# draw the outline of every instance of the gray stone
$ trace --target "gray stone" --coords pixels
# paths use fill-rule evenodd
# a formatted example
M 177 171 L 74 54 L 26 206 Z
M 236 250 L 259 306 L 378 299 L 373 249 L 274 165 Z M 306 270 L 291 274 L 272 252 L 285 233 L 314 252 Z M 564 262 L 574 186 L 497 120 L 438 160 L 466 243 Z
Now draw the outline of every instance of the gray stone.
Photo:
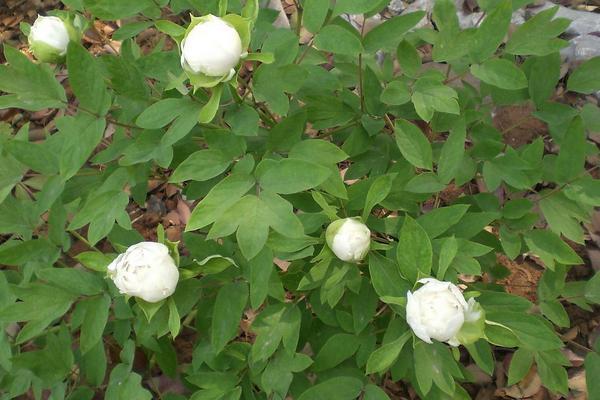
M 582 35 L 573 38 L 569 41 L 571 45 L 561 51 L 561 56 L 571 63 L 582 61 L 598 56 L 600 56 L 600 37 L 593 35 Z
M 388 10 L 391 14 L 396 15 L 398 15 L 402 13 L 406 7 L 405 6 L 404 2 L 401 0 L 392 0 L 389 4 L 388 6 Z

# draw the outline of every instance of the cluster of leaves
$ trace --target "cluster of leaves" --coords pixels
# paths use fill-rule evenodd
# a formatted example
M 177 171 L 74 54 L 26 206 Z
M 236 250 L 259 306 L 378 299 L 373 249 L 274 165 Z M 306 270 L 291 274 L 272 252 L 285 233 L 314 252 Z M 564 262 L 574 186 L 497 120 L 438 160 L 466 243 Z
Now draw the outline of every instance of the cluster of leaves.
M 474 379 L 461 360 L 468 357 L 490 376 L 495 368 L 493 346 L 515 349 L 508 373 L 509 385 L 520 381 L 535 363 L 543 384 L 555 393 L 568 392 L 562 341 L 557 331 L 570 323 L 564 304 L 571 303 L 587 310 L 600 301 L 600 274 L 585 282 L 565 280 L 570 267 L 584 262 L 566 241 L 584 244 L 582 224 L 600 202 L 600 184 L 586 169 L 586 158 L 599 152 L 587 139 L 587 133 L 600 130 L 600 109 L 590 103 L 579 109 L 552 100 L 560 75 L 560 51 L 567 43 L 559 37 L 570 21 L 554 18 L 555 7 L 538 14 L 507 36 L 512 12 L 528 2 L 515 0 L 478 1 L 486 15 L 477 28 L 460 29 L 452 0 L 437 0 L 432 16 L 436 29 L 423 25 L 424 11 L 393 17 L 365 34 L 356 30 L 344 16 L 350 14 L 374 15 L 387 1 L 357 0 L 300 0 L 297 19 L 313 39 L 302 45 L 297 32 L 272 26 L 278 12 L 261 7 L 248 51 L 274 54 L 273 64 L 254 64 L 250 82 L 238 77 L 243 92 L 223 90 L 219 104 L 210 103 L 210 90 L 189 91 L 183 79 L 178 49 L 165 50 L 169 34 L 179 35 L 182 28 L 160 16 L 242 11 L 241 1 L 170 0 L 63 0 L 69 9 L 103 20 L 127 19 L 112 37 L 123 42 L 118 55 L 93 56 L 80 44 L 69 45 L 66 64 L 73 100 L 56 78 L 57 69 L 33 62 L 14 48 L 4 46 L 7 64 L 0 66 L 0 107 L 34 111 L 50 108 L 65 110 L 43 141 L 30 142 L 27 124 L 14 133 L 8 125 L 0 126 L 0 232 L 8 237 L 0 249 L 0 328 L 0 398 L 11 400 L 30 390 L 39 398 L 49 392 L 52 399 L 90 399 L 100 389 L 108 400 L 153 398 L 144 370 L 134 367 L 134 355 L 144 352 L 151 369 L 181 380 L 193 400 L 272 399 L 383 400 L 389 398 L 379 385 L 384 377 L 410 384 L 423 399 L 467 399 L 469 395 L 461 385 Z M 111 245 L 115 253 L 143 239 L 133 228 L 126 206 L 132 202 L 145 207 L 149 178 L 180 185 L 187 200 L 198 200 L 182 238 L 181 279 L 173 298 L 155 305 L 127 301 L 104 276 L 106 267 L 116 254 L 99 252 L 95 244 Z M 430 276 L 456 282 L 460 274 L 488 279 L 470 284 L 466 296 L 476 296 L 486 313 L 484 337 L 466 348 L 468 355 L 441 343 L 427 344 L 413 337 L 404 319 L 406 295 L 420 278 Z M 547 124 L 556 154 L 547 152 L 542 137 L 518 148 L 508 146 L 490 120 L 494 106 L 528 102 L 535 107 L 534 116 Z M 347 264 L 335 258 L 325 244 L 324 229 L 330 221 L 347 216 L 361 216 L 374 234 L 375 245 L 364 264 Z M 498 253 L 514 259 L 528 252 L 546 266 L 537 291 L 538 304 L 508 293 L 497 282 L 509 273 L 496 259 Z M 583 63 L 565 82 L 569 91 L 586 94 L 600 90 L 600 57 Z M 174 339 L 182 329 L 196 333 L 191 362 L 181 363 Z M 477 179 L 484 188 L 474 195 L 466 192 L 450 204 L 439 201 L 448 186 L 461 187 Z M 165 34 L 150 52 L 143 53 L 134 38 L 152 25 Z M 422 47 L 432 47 L 432 60 L 448 69 L 422 68 Z M 589 377 L 600 374 L 600 354 L 592 352 L 586 358 Z M 70 250 L 75 239 L 87 243 L 91 250 L 74 255 Z M 208 102 L 217 114 L 209 123 L 199 116 Z M 590 397 L 600 396 L 598 383 L 589 378 Z M 480 81 L 477 87 L 460 79 L 470 74 Z M 274 265 L 274 258 L 286 262 L 285 272 Z M 163 399 L 185 399 L 182 395 L 164 394 Z M 500 187 L 506 195 L 501 200 L 493 193 Z M 107 125 L 115 132 L 106 140 Z

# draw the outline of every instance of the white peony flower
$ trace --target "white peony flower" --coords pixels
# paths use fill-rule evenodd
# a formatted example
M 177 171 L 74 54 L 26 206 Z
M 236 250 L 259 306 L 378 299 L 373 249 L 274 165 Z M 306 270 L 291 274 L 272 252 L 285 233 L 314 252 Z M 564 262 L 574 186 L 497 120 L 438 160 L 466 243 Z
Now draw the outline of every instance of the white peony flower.
M 328 226 L 326 233 L 326 237 L 327 243 L 336 256 L 343 261 L 357 263 L 363 259 L 369 251 L 370 245 L 370 231 L 367 226 L 358 220 L 353 218 L 346 218 L 335 221 Z
M 148 302 L 154 303 L 163 300 L 174 293 L 179 277 L 179 271 L 166 246 L 160 243 L 152 242 L 143 242 L 130 246 L 125 253 L 119 255 L 108 267 L 108 274 L 122 294 L 138 297 Z
M 235 74 L 235 68 L 239 62 L 243 54 L 242 43 L 240 36 L 234 27 L 222 19 L 212 15 L 208 15 L 200 22 L 191 29 L 181 43 L 181 59 L 182 67 L 189 69 L 194 73 L 201 73 L 205 75 L 214 77 L 225 76 L 229 79 Z
M 446 282 L 431 278 L 426 278 L 418 281 L 425 284 L 413 293 L 407 291 L 406 319 L 416 336 L 428 343 L 432 343 L 432 339 L 447 343 L 457 347 L 460 343 L 457 336 L 465 323 L 476 323 L 482 318 L 482 311 L 473 298 L 467 302 L 458 287 L 450 282 Z
M 63 57 L 66 53 L 70 38 L 68 27 L 61 18 L 54 16 L 38 16 L 33 25 L 31 26 L 28 40 L 32 51 L 38 60 L 45 62 L 54 62 Z

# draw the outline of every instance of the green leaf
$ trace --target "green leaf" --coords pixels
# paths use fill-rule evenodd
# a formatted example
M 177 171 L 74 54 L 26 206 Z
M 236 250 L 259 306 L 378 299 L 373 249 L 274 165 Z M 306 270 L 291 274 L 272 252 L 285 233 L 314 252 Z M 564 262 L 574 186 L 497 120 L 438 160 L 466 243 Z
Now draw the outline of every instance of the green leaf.
M 586 382 L 588 394 L 588 398 L 592 399 L 600 396 L 600 382 L 597 378 L 600 374 L 600 355 L 597 353 L 591 352 L 586 355 L 585 362 Z
M 394 174 L 388 174 L 377 177 L 373 183 L 370 187 L 366 197 L 365 204 L 363 211 L 362 216 L 363 221 L 366 221 L 370 213 L 374 206 L 383 201 L 387 197 L 391 190 L 393 181 L 396 175 Z
M 180 317 L 178 309 L 173 297 L 172 297 L 167 300 L 169 313 L 168 322 L 169 330 L 173 339 L 177 337 L 180 331 L 181 325 Z
M 127 39 L 131 38 L 137 35 L 141 32 L 152 26 L 152 21 L 142 21 L 130 23 L 123 25 L 118 29 L 114 32 L 111 38 L 114 40 L 123 41 Z
M 359 347 L 360 342 L 357 336 L 344 333 L 339 333 L 331 336 L 321 348 L 315 357 L 313 367 L 316 372 L 327 370 L 336 366 L 353 355 Z
M 34 284 L 26 288 L 12 289 L 15 295 L 22 300 L 0 310 L 0 321 L 5 322 L 19 322 L 42 319 L 51 317 L 53 319 L 62 316 L 70 307 L 76 295 L 59 288 L 41 284 Z
M 395 126 L 395 134 L 396 142 L 404 158 L 416 167 L 431 170 L 433 169 L 432 162 L 432 154 L 431 145 L 421 130 L 415 125 L 405 120 L 397 119 Z
M 420 276 L 429 276 L 432 266 L 432 245 L 426 231 L 413 219 L 407 215 L 399 234 L 399 238 L 396 256 L 401 273 L 412 282 L 416 282 Z
M 0 246 L 0 264 L 11 266 L 18 266 L 31 261 L 35 262 L 39 262 L 43 264 L 51 264 L 58 259 L 60 252 L 51 242 L 45 239 L 32 239 L 34 240 L 22 241 L 9 241 Z
M 177 167 L 170 178 L 170 182 L 181 182 L 190 180 L 199 181 L 205 181 L 219 175 L 227 169 L 231 162 L 227 155 L 219 150 L 205 149 L 193 153 Z
M 326 1 L 318 0 L 305 0 L 303 3 L 303 17 L 302 21 L 304 26 L 309 32 L 314 33 L 318 32 L 325 21 L 329 10 L 330 2 Z
M 600 304 L 600 272 L 598 272 L 586 283 L 585 290 L 585 298 L 589 301 L 596 304 Z
M 296 306 L 279 303 L 271 305 L 262 310 L 252 325 L 252 329 L 258 334 L 251 351 L 252 359 L 258 361 L 264 360 L 271 356 L 277 349 L 281 341 L 285 347 L 289 352 L 295 352 L 298 343 L 301 318 L 300 310 Z
M 183 110 L 185 110 L 185 106 L 192 102 L 187 98 L 166 98 L 154 103 L 143 111 L 136 119 L 136 125 L 142 128 L 149 129 L 155 129 L 164 127 L 178 116 L 182 114 Z
M 141 0 L 133 2 L 123 2 L 119 0 L 82 0 L 86 10 L 90 12 L 95 16 L 101 19 L 110 20 L 115 20 L 133 16 L 141 11 L 153 6 L 154 4 L 152 0 Z
M 397 339 L 383 345 L 369 356 L 366 367 L 366 374 L 380 373 L 384 372 L 395 362 L 407 341 L 412 337 L 411 332 L 407 331 Z
M 288 155 L 289 158 L 294 158 L 325 165 L 332 164 L 336 164 L 347 159 L 348 155 L 333 143 L 319 139 L 307 139 L 299 142 L 292 147 Z
M 373 384 L 368 384 L 364 389 L 364 395 L 363 400 L 390 400 L 389 396 L 379 387 Z
M 587 219 L 587 212 L 576 203 L 569 199 L 562 193 L 558 192 L 544 198 L 545 193 L 541 191 L 542 200 L 539 201 L 539 206 L 551 230 L 559 235 L 562 234 L 569 239 L 577 243 L 584 244 L 584 234 L 580 223 Z
M 381 10 L 383 6 L 381 1 L 377 2 L 372 0 L 340 0 L 336 1 L 334 10 L 333 14 L 336 16 L 344 13 L 351 14 L 359 14 L 368 13 Z
M 281 120 L 276 126 L 272 128 L 267 139 L 268 147 L 271 150 L 288 151 L 297 143 L 301 142 L 301 136 L 305 130 L 307 120 L 307 116 L 306 112 L 302 111 L 289 116 Z
M 128 221 L 128 216 L 125 209 L 129 201 L 129 197 L 125 192 L 117 191 L 108 191 L 96 196 L 92 196 L 84 205 L 71 221 L 68 229 L 73 230 L 78 229 L 89 223 L 88 234 L 88 239 L 92 245 L 96 244 L 99 240 L 106 236 L 112 229 L 116 220 L 124 221 Z
M 561 365 L 556 363 L 551 359 L 545 355 L 545 353 L 540 352 L 535 355 L 537 370 L 543 385 L 553 392 L 565 395 L 569 392 L 568 383 L 568 377 L 566 369 Z
M 420 54 L 416 48 L 407 40 L 403 40 L 398 46 L 396 54 L 397 54 L 397 59 L 404 74 L 412 78 L 417 77 L 419 70 L 421 66 L 421 58 Z
M 74 117 L 66 117 L 55 120 L 61 136 L 63 136 L 63 144 L 59 159 L 59 166 L 60 174 L 65 181 L 75 175 L 86 162 L 92 153 L 96 148 L 102 139 L 107 122 L 103 119 L 95 119 L 94 117 L 84 114 L 79 114 Z
M 393 17 L 372 29 L 366 34 L 363 40 L 363 44 L 366 51 L 372 53 L 376 52 L 377 50 L 392 51 L 396 49 L 398 45 L 403 39 L 404 34 L 406 33 L 421 21 L 425 15 L 425 11 L 418 11 Z
M 111 298 L 107 295 L 99 296 L 90 298 L 83 301 L 85 313 L 83 323 L 81 328 L 80 343 L 80 349 L 83 355 L 84 354 L 90 351 L 99 343 L 101 343 L 102 336 L 108 319 L 111 302 Z
M 375 252 L 371 252 L 369 255 L 369 269 L 373 286 L 379 297 L 405 297 L 408 290 L 411 290 L 411 285 L 401 276 L 397 264 L 388 258 L 382 256 Z
M 440 343 L 428 344 L 418 340 L 415 346 L 414 351 L 415 375 L 419 387 L 424 394 L 428 394 L 434 382 L 439 389 L 448 394 L 453 394 L 455 388 L 451 371 L 456 373 L 456 362 L 449 353 L 449 350 Z
M 298 398 L 298 400 L 346 400 L 355 399 L 360 392 L 363 386 L 361 380 L 353 377 L 338 376 L 327 380 L 309 388 L 303 392 Z
M 452 263 L 458 252 L 458 246 L 456 238 L 454 236 L 443 239 L 442 245 L 440 249 L 438 265 L 438 270 L 436 274 L 438 280 L 445 280 L 444 278 L 448 269 Z
M 225 119 L 227 123 L 231 128 L 234 134 L 241 136 L 255 136 L 258 134 L 259 120 L 260 119 L 258 113 L 251 107 L 245 104 L 242 104 L 226 114 L 226 118 Z
M 25 54 L 5 44 L 3 52 L 9 65 L 0 65 L 0 91 L 10 94 L 0 96 L 0 108 L 7 108 L 14 107 L 34 111 L 49 108 L 64 108 L 67 100 L 64 89 L 56 79 L 50 66 L 42 63 L 36 64 L 29 60 Z
M 531 351 L 523 348 L 519 348 L 516 352 L 514 352 L 511 360 L 508 372 L 508 385 L 513 385 L 521 381 L 529 372 L 532 366 L 534 357 L 534 353 Z
M 458 125 L 451 129 L 450 134 L 447 139 L 442 148 L 438 164 L 437 173 L 441 182 L 448 183 L 456 176 L 460 169 L 464 155 L 465 150 L 466 128 L 464 123 L 462 120 Z
M 427 232 L 430 238 L 436 238 L 460 221 L 466 213 L 470 206 L 467 204 L 457 204 L 452 206 L 437 208 L 430 211 L 418 217 L 417 221 L 422 228 Z
M 363 51 L 363 48 L 360 40 L 354 33 L 343 27 L 338 25 L 326 25 L 316 36 L 314 42 L 315 46 L 320 50 L 342 55 L 357 55 Z
M 264 247 L 255 257 L 248 261 L 249 268 L 250 302 L 252 308 L 258 310 L 268 295 L 270 279 L 273 272 L 273 253 L 268 247 Z
M 290 158 L 277 161 L 269 159 L 265 159 L 257 166 L 256 175 L 260 185 L 263 189 L 277 193 L 286 194 L 301 192 L 316 187 L 325 181 L 331 174 L 331 170 L 313 162 Z
M 406 103 L 410 101 L 411 97 L 410 89 L 405 81 L 401 80 L 395 80 L 390 82 L 389 82 L 381 94 L 380 99 L 383 103 L 391 105 L 401 105 Z
M 211 329 L 211 343 L 215 353 L 219 353 L 223 350 L 227 343 L 237 335 L 239 324 L 248 299 L 248 288 L 246 284 L 241 282 L 227 284 L 220 288 L 217 294 L 213 311 L 213 315 Z
M 569 42 L 556 38 L 564 32 L 569 25 L 571 21 L 565 18 L 552 19 L 558 10 L 558 6 L 555 6 L 541 12 L 536 15 L 517 28 L 510 38 L 504 50 L 510 54 L 521 55 L 531 55 L 544 56 L 558 51 L 567 46 Z
M 480 339 L 474 343 L 465 345 L 469 353 L 479 367 L 488 375 L 492 376 L 495 366 L 495 362 L 491 346 L 485 339 Z
M 534 57 L 530 58 L 531 66 L 528 74 L 529 86 L 529 93 L 531 98 L 538 108 L 542 108 L 544 104 L 554 93 L 558 82 L 560 78 L 561 58 L 559 52 L 542 57 Z
M 59 168 L 59 161 L 57 155 L 49 147 L 47 142 L 36 144 L 26 141 L 12 140 L 7 142 L 4 148 L 9 153 L 17 160 L 37 172 L 39 172 L 45 175 L 51 175 L 57 173 Z M 20 172 L 20 168 L 16 168 L 18 174 Z
M 539 305 L 541 311 L 543 315 L 559 327 L 566 328 L 570 327 L 570 322 L 569 317 L 565 309 L 562 305 L 559 300 L 554 299 L 552 300 L 541 301 Z
M 242 174 L 233 174 L 223 179 L 212 188 L 207 195 L 193 210 L 185 230 L 188 231 L 193 231 L 204 227 L 212 223 L 224 212 L 234 204 L 246 193 L 251 189 L 255 182 L 251 176 Z
M 460 113 L 460 108 L 457 100 L 458 96 L 455 90 L 447 86 L 435 79 L 427 78 L 420 78 L 415 84 L 413 90 L 412 101 L 415 107 L 417 113 L 424 121 L 430 121 L 433 117 L 434 111 L 459 115 Z
M 102 116 L 106 114 L 111 104 L 111 96 L 107 89 L 99 63 L 80 43 L 70 42 L 68 47 L 67 56 L 67 66 L 69 74 L 69 81 L 72 89 L 79 101 L 80 106 L 100 116 Z
M 174 38 L 184 37 L 186 30 L 182 26 L 178 25 L 171 21 L 167 20 L 159 20 L 155 22 L 156 28 L 160 31 L 167 34 Z
M 492 56 L 496 51 L 498 47 L 503 41 L 509 28 L 512 14 L 512 5 L 510 0 L 501 0 L 486 17 L 480 25 L 473 37 L 470 52 L 475 62 L 481 62 Z
M 375 315 L 378 304 L 378 297 L 370 281 L 363 278 L 360 290 L 358 293 L 353 296 L 351 302 L 354 332 L 359 335 L 371 322 Z
M 76 255 L 75 258 L 78 261 L 84 266 L 89 269 L 100 272 L 106 272 L 108 265 L 112 262 L 112 258 L 102 253 L 94 251 L 87 252 L 83 252 Z
M 36 274 L 40 279 L 70 291 L 74 293 L 89 296 L 95 295 L 103 292 L 105 288 L 103 280 L 97 275 L 88 271 L 71 268 L 44 268 L 36 272 Z
M 481 64 L 475 64 L 470 67 L 471 73 L 477 78 L 484 82 L 502 89 L 511 90 L 516 90 L 528 87 L 527 78 L 523 71 L 516 66 L 513 62 L 503 59 L 493 58 L 495 59 L 490 59 Z
M 549 230 L 535 229 L 525 234 L 525 241 L 532 252 L 539 256 L 547 267 L 550 269 L 554 269 L 555 261 L 565 265 L 576 265 L 584 263 L 573 249 L 563 241 L 561 240 L 559 236 Z
M 578 116 L 573 119 L 563 139 L 560 143 L 560 149 L 559 154 L 556 160 L 556 167 L 557 178 L 562 181 L 566 181 L 577 178 L 580 175 L 584 168 L 586 153 L 586 136 L 582 118 Z
M 596 91 L 600 90 L 600 56 L 597 56 L 586 61 L 577 68 L 569 77 L 567 84 L 568 90 L 586 94 L 590 94 Z
M 500 311 L 490 312 L 488 308 L 485 313 L 488 320 L 501 323 L 512 331 L 519 340 L 522 346 L 530 350 L 539 351 L 559 349 L 563 346 L 562 341 L 558 338 L 556 334 L 547 324 L 543 318 L 514 311 Z

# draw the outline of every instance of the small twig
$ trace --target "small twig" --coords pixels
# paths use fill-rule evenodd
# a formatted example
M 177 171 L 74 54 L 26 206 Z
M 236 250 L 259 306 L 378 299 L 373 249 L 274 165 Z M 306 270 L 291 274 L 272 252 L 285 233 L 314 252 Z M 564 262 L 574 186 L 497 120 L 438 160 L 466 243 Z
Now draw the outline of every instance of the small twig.
M 387 113 L 385 114 L 384 115 L 384 120 L 387 127 L 393 132 L 395 131 L 395 127 L 393 122 Z
M 330 136 L 340 131 L 342 131 L 353 126 L 357 125 L 359 121 L 355 120 L 347 124 L 330 130 L 322 134 L 317 136 L 317 138 L 322 139 Z
M 314 40 L 314 37 L 312 37 L 307 44 L 306 44 L 302 54 L 300 56 L 296 61 L 295 64 L 300 64 L 304 59 L 307 55 L 311 48 Z
M 572 183 L 583 177 L 584 175 L 588 174 L 597 169 L 600 168 L 600 165 L 596 165 L 596 166 L 584 171 L 580 174 L 574 178 L 551 190 L 538 198 L 533 200 L 534 202 L 538 202 L 551 196 L 559 192 L 567 186 Z
M 475 27 L 478 27 L 481 22 L 485 16 L 487 14 L 484 12 L 483 11 L 481 15 L 478 19 L 475 24 Z
M 99 249 L 92 245 L 89 241 L 76 231 L 74 230 L 69 230 L 68 232 L 73 236 L 84 243 L 85 244 L 91 249 L 99 253 L 102 253 Z

